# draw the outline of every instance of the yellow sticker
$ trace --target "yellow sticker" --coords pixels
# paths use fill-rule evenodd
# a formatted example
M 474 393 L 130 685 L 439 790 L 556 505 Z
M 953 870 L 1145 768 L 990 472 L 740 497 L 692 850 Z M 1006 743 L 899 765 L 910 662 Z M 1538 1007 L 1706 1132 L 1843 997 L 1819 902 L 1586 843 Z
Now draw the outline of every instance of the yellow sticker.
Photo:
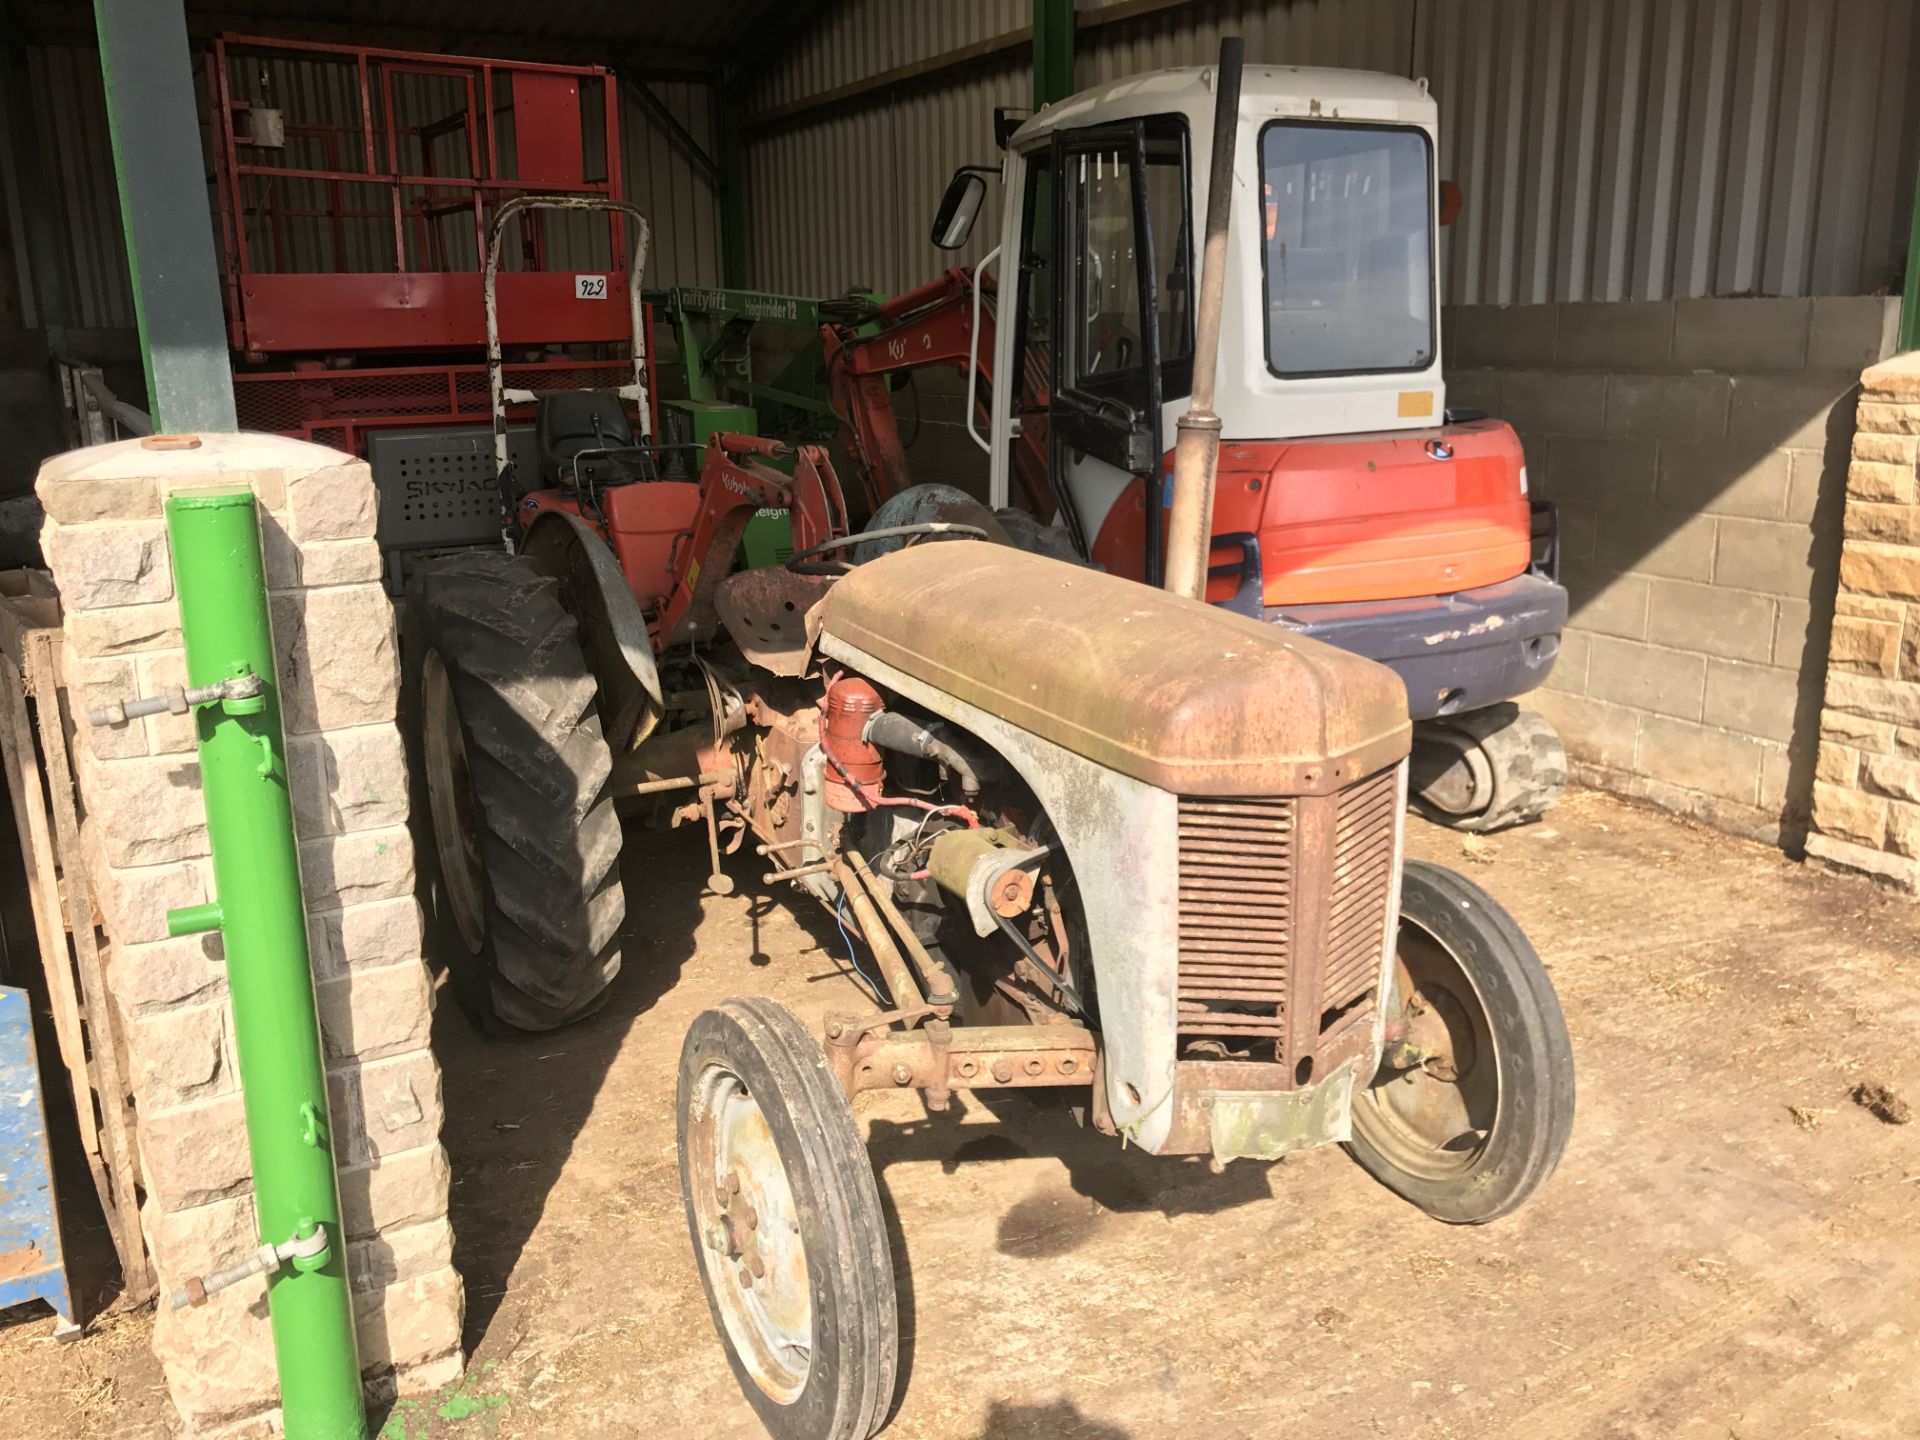
M 697 582 L 701 567 L 699 559 L 690 559 L 686 582 L 690 590 Z
M 1430 417 L 1433 412 L 1433 393 L 1425 391 L 1411 391 L 1398 393 L 1398 414 L 1400 418 Z

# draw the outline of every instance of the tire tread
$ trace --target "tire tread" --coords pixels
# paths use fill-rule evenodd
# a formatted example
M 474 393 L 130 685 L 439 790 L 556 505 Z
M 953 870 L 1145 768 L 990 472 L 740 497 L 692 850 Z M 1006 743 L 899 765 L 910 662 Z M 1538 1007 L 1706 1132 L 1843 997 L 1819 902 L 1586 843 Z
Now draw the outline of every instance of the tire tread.
M 620 967 L 619 939 L 626 912 L 618 869 L 622 834 L 606 784 L 612 765 L 597 713 L 597 686 L 585 662 L 575 622 L 561 604 L 558 584 L 526 559 L 488 550 L 430 562 L 416 569 L 408 591 L 408 696 L 417 826 L 432 829 L 425 791 L 419 683 L 426 648 L 440 653 L 467 748 L 486 883 L 485 937 L 479 955 L 470 955 L 449 917 L 433 916 L 443 952 L 451 956 L 462 1001 L 482 1019 L 529 1030 L 553 1029 L 596 1010 Z M 424 871 L 437 870 L 438 854 L 428 833 L 416 848 Z

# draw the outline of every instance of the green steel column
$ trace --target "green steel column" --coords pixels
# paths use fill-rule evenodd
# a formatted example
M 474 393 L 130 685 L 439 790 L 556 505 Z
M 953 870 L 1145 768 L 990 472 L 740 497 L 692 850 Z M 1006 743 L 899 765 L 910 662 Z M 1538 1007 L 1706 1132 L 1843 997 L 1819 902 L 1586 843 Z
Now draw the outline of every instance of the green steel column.
M 130 275 L 145 364 L 151 414 L 158 429 L 181 432 L 238 430 L 200 130 L 202 117 L 197 103 L 182 0 L 92 0 Z
M 749 78 L 741 66 L 729 65 L 722 68 L 720 83 L 715 88 L 718 132 L 717 163 L 719 172 L 722 231 L 722 274 L 725 287 L 740 288 L 747 284 L 747 183 L 744 139 L 742 133 L 744 94 Z
M 1916 178 L 1906 264 L 1900 332 L 1900 348 L 1903 353 L 1920 349 L 1920 178 Z
M 1075 0 L 1032 0 L 1033 98 L 1035 110 L 1068 97 L 1075 91 Z
M 268 1292 L 286 1435 L 292 1440 L 365 1440 L 365 1423 L 330 1131 L 326 1088 L 284 754 L 285 750 L 254 496 L 244 487 L 175 494 L 165 504 L 191 687 L 254 674 L 265 683 L 257 698 L 211 702 L 197 709 L 199 757 L 217 894 L 215 903 L 169 914 L 173 934 L 218 927 L 223 935 L 261 1240 L 275 1246 L 325 1227 L 329 1247 L 314 1258 L 292 1260 L 270 1278 Z

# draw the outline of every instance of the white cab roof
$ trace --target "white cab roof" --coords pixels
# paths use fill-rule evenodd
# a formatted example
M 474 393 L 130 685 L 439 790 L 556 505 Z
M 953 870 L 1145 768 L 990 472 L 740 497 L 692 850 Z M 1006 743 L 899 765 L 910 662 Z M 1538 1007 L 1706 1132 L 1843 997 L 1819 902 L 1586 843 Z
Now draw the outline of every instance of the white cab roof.
M 1243 70 L 1240 110 L 1244 119 L 1290 116 L 1434 126 L 1438 110 L 1424 83 L 1378 72 L 1310 67 L 1249 64 Z M 1214 106 L 1214 65 L 1153 71 L 1082 92 L 1041 110 L 1021 126 L 1011 144 L 1022 150 L 1055 129 L 1172 112 L 1208 115 Z

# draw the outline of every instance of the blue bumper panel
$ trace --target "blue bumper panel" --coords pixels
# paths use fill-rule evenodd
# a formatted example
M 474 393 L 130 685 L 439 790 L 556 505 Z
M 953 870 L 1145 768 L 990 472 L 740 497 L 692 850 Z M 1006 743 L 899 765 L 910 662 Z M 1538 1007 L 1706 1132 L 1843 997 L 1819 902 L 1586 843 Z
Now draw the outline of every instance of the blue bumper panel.
M 1569 607 L 1566 589 L 1552 580 L 1530 573 L 1497 584 L 1452 595 L 1369 602 L 1267 607 L 1263 618 L 1389 666 L 1399 674 L 1407 687 L 1411 719 L 1422 720 L 1476 709 L 1525 694 L 1544 683 L 1557 657 Z

